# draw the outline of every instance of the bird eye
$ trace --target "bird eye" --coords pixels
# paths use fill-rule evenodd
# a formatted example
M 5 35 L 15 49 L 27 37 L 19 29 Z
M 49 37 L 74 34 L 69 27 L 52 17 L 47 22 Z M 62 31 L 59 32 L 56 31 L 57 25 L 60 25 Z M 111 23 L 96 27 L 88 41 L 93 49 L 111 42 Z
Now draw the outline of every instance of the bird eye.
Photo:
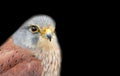
M 30 27 L 30 31 L 33 33 L 35 33 L 39 32 L 39 30 L 37 26 L 35 25 L 31 25 Z

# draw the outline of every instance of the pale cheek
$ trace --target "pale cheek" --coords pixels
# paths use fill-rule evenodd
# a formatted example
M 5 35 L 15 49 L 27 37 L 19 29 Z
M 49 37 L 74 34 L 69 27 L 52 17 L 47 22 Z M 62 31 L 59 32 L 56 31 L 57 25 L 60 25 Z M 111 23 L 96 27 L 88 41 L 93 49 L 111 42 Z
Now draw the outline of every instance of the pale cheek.
M 39 39 L 39 37 L 35 36 L 37 37 L 33 37 L 32 40 L 32 44 L 35 44 L 33 45 L 37 44 L 37 43 Z

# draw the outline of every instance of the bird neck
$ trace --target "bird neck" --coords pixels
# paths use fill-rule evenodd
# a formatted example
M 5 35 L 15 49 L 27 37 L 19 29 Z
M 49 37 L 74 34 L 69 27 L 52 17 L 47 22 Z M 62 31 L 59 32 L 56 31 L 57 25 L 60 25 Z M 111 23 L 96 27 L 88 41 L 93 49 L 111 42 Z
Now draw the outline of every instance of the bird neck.
M 51 42 L 43 38 L 42 38 L 38 41 L 41 41 L 37 44 L 37 48 L 41 49 L 39 50 L 37 50 L 35 54 L 35 55 L 38 59 L 42 60 L 43 69 L 44 71 L 42 75 L 43 76 L 59 76 L 60 70 L 61 61 L 61 57 L 60 48 L 56 39 L 52 39 Z

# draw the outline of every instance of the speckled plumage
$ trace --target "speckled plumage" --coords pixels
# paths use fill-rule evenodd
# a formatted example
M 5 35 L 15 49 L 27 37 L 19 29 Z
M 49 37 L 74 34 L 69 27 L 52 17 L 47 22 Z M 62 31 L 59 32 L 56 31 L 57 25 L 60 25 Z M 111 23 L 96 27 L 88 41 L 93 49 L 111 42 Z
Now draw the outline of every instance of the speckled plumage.
M 12 70 L 12 72 L 11 76 L 60 76 L 61 58 L 61 52 L 55 32 L 50 33 L 52 36 L 51 40 L 47 39 L 47 35 L 43 35 L 47 33 L 42 33 L 43 29 L 50 29 L 55 30 L 55 23 L 52 18 L 46 15 L 37 15 L 32 17 L 24 23 L 23 24 L 6 42 L 0 47 L 0 76 L 7 76 Z M 32 25 L 37 25 L 40 31 L 36 33 L 31 33 L 29 29 L 29 27 Z M 18 75 L 16 74 L 17 70 L 19 70 Z M 10 52 L 12 54 L 7 54 Z M 22 67 L 25 66 L 27 67 Z M 21 70 L 23 69 L 24 71 Z M 16 52 L 17 50 L 17 54 Z M 25 71 L 27 72 L 24 72 Z

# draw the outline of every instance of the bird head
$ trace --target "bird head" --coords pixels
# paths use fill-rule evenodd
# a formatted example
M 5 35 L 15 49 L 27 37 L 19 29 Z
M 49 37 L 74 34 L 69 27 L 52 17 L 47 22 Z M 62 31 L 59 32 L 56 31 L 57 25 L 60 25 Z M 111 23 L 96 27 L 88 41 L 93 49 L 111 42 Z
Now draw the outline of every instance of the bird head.
M 54 30 L 53 26 L 50 25 L 46 26 L 40 28 L 39 25 L 31 25 L 29 29 L 31 32 L 31 33 L 35 34 L 36 33 L 40 33 L 40 36 L 49 40 L 50 42 L 54 33 L 55 28 Z
M 55 32 L 55 24 L 54 20 L 50 17 L 46 15 L 36 15 L 38 16 L 34 16 L 29 19 L 24 23 L 23 24 L 13 35 L 14 43 L 22 47 L 29 48 L 30 48 L 34 49 L 39 41 L 40 41 L 41 38 L 45 39 L 47 41 L 52 42 L 53 38 L 54 40 Z

